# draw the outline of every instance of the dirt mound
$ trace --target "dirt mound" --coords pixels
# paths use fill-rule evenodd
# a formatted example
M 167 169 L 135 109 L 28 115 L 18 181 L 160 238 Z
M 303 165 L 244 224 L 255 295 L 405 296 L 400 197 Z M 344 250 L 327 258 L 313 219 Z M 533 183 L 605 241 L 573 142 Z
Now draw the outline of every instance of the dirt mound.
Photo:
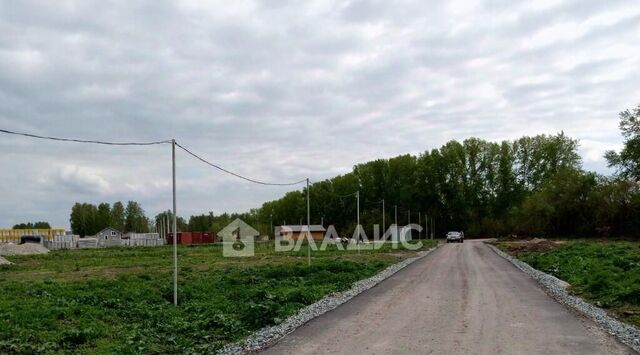
M 47 248 L 39 244 L 27 243 L 18 245 L 11 243 L 5 244 L 0 244 L 0 255 L 24 255 L 45 254 L 49 252 Z
M 12 263 L 2 257 L 0 257 L 0 265 L 7 265 L 12 264 Z
M 558 244 L 552 241 L 540 238 L 535 238 L 528 241 L 508 242 L 508 251 L 514 254 L 524 253 L 529 252 L 545 252 L 550 251 L 558 247 Z

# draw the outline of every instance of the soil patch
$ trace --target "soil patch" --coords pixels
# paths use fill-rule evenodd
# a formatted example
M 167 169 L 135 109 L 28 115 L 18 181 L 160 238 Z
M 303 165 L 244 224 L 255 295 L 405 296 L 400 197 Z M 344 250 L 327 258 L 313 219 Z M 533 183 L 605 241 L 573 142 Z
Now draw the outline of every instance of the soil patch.
M 45 254 L 49 252 L 47 248 L 39 244 L 27 243 L 18 245 L 11 243 L 7 243 L 5 244 L 0 244 L 0 255 L 10 256 L 11 255 L 24 255 Z
M 517 255 L 522 253 L 537 252 L 547 252 L 553 250 L 560 245 L 556 242 L 541 238 L 536 238 L 526 241 L 521 241 L 507 242 L 503 243 L 506 250 L 513 255 Z

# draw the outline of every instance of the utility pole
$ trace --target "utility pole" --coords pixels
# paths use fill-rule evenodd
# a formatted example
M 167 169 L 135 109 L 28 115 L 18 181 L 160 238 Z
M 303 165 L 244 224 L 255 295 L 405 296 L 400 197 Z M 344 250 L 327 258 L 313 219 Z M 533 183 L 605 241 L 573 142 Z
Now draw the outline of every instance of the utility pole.
M 309 178 L 306 179 L 307 191 L 307 233 L 309 238 L 308 239 L 308 266 L 312 265 L 311 264 L 310 252 L 311 236 L 312 236 L 310 230 L 310 199 L 309 182 Z
M 398 216 L 397 205 L 394 206 L 395 210 L 395 220 L 396 236 L 398 242 L 399 240 L 399 235 L 398 220 Z
M 175 139 L 172 139 L 172 180 L 173 202 L 173 250 L 174 282 L 174 305 L 177 306 L 178 304 L 178 283 L 177 279 L 178 275 L 177 252 L 177 225 L 176 202 L 176 176 L 175 153 L 175 148 L 176 144 Z
M 432 239 L 434 238 L 435 230 L 434 217 L 431 217 L 432 224 L 431 222 L 432 234 L 431 232 Z
M 410 227 L 411 222 L 410 217 L 411 213 L 410 212 L 410 208 L 408 211 L 408 222 L 407 226 L 409 226 L 409 231 L 410 235 L 412 233 L 412 229 Z M 412 237 L 411 238 L 412 240 Z
M 428 214 L 425 213 L 425 225 L 426 235 L 426 239 L 429 239 L 430 237 L 429 223 Z
M 383 227 L 382 234 L 384 235 L 385 231 L 386 232 L 385 215 L 385 201 L 386 200 L 382 199 L 382 219 Z
M 272 233 L 274 233 L 274 238 L 275 240 L 275 235 L 273 227 L 273 211 L 272 209 L 270 216 L 270 227 L 269 236 Z
M 164 215 L 165 229 L 165 240 L 166 238 L 167 237 L 170 230 L 169 216 L 169 212 L 167 211 L 165 212 L 168 212 Z
M 359 245 L 360 243 L 360 198 L 359 189 L 356 194 L 357 200 L 357 237 L 358 253 L 360 253 L 360 249 Z
M 322 216 L 321 219 L 321 225 L 324 226 L 324 216 Z
M 418 214 L 418 225 L 421 226 L 421 215 L 419 211 Z M 421 237 L 422 229 L 420 229 L 419 232 L 419 239 L 423 239 Z

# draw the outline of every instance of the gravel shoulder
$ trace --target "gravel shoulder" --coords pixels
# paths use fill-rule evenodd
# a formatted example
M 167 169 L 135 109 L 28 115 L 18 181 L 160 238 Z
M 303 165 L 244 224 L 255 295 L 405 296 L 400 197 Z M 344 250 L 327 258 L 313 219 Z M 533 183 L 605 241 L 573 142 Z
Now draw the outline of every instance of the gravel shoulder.
M 629 354 L 634 352 L 588 320 L 575 314 L 548 296 L 535 281 L 480 241 L 467 241 L 462 244 L 447 244 L 408 266 L 369 290 L 360 294 L 341 306 L 310 321 L 283 338 L 264 353 L 271 354 L 436 354 L 447 353 L 466 354 Z
M 580 298 L 569 294 L 567 290 L 568 284 L 564 281 L 534 268 L 522 261 L 506 253 L 492 245 L 488 245 L 491 249 L 538 282 L 551 297 L 575 312 L 591 320 L 597 324 L 608 333 L 615 336 L 623 343 L 627 345 L 636 351 L 640 353 L 640 330 L 630 325 L 624 323 L 610 316 L 605 310 L 587 302 Z

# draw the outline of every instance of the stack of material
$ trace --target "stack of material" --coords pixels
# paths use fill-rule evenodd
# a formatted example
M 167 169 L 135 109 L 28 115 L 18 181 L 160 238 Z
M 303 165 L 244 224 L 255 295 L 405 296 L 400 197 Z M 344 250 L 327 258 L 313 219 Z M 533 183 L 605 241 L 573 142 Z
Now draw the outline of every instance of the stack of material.
M 77 248 L 77 242 L 80 236 L 74 235 L 66 235 L 64 236 L 57 236 L 46 241 L 44 243 L 45 246 L 50 249 L 72 249 Z
M 77 246 L 79 249 L 88 248 L 97 248 L 98 244 L 98 242 L 96 238 L 79 238 L 77 242 Z
M 29 243 L 18 245 L 11 243 L 7 243 L 5 244 L 0 244 L 0 255 L 24 255 L 45 254 L 49 252 L 47 248 L 39 244 Z
M 121 244 L 123 246 L 160 246 L 165 245 L 165 241 L 164 239 L 156 238 L 137 238 L 135 239 L 122 239 Z
M 12 263 L 2 257 L 0 257 L 0 265 L 8 265 L 12 264 Z
M 111 238 L 103 239 L 101 238 L 97 239 L 98 246 L 101 247 L 117 247 L 122 245 L 122 239 L 119 237 L 109 237 Z
M 165 240 L 161 238 L 158 233 L 138 233 L 128 232 L 122 240 L 122 246 L 160 246 L 165 244 Z

